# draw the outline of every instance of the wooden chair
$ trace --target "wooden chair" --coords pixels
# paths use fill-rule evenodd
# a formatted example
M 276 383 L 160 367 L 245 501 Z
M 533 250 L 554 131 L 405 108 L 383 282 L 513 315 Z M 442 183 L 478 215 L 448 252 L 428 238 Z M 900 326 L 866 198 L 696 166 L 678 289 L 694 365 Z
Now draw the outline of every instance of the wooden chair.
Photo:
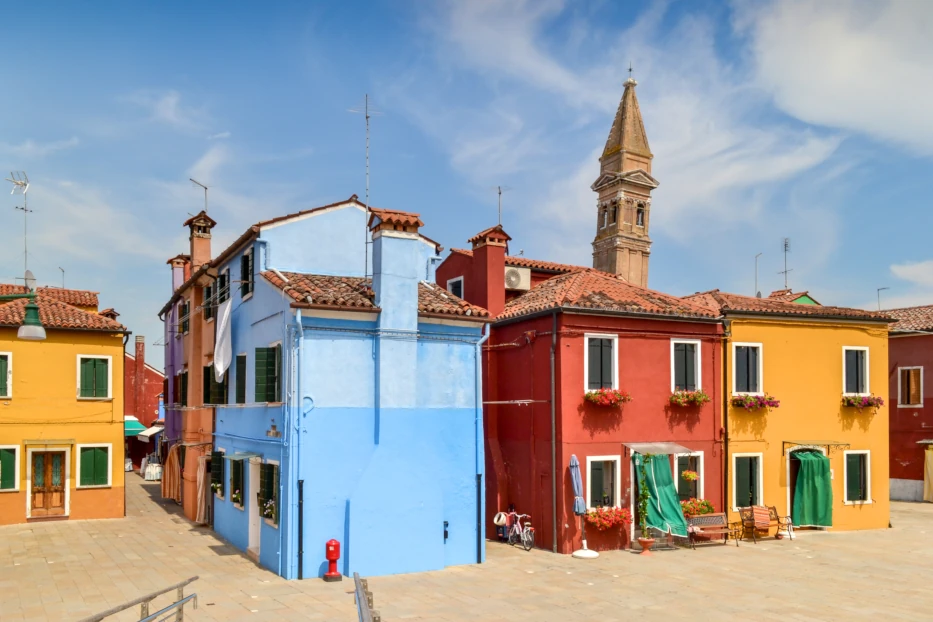
M 710 513 L 691 517 L 688 522 L 689 529 L 688 530 L 689 541 L 693 549 L 696 549 L 697 536 L 723 536 L 723 544 L 727 544 L 730 534 L 735 541 L 737 547 L 739 544 L 738 532 L 737 528 L 729 524 L 725 513 Z
M 742 527 L 742 538 L 750 536 L 757 545 L 759 532 L 764 532 L 764 536 L 767 537 L 772 525 L 769 511 L 767 507 L 761 506 L 751 506 L 744 508 L 740 508 L 739 511 Z
M 768 506 L 770 518 L 771 522 L 777 525 L 778 531 L 784 530 L 788 533 L 789 539 L 793 540 L 793 524 L 790 516 L 781 517 L 778 513 L 775 506 Z

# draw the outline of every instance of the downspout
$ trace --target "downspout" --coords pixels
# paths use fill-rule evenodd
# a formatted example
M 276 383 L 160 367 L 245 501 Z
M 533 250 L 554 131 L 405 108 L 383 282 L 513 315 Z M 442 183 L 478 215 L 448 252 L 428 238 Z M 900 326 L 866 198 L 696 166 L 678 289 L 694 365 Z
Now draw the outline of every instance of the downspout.
M 729 338 L 731 334 L 731 323 L 725 319 L 723 323 L 724 331 L 722 342 L 722 380 L 719 385 L 727 390 L 723 390 L 722 404 L 723 412 L 723 471 L 722 486 L 723 510 L 728 518 L 731 508 L 731 504 L 728 498 L 729 482 L 728 478 L 729 474 L 729 422 L 728 418 L 729 408 L 729 398 L 730 390 L 728 390 L 731 385 L 727 377 L 728 368 L 727 367 L 727 354 Z
M 296 309 L 297 333 L 296 373 L 297 379 L 295 385 L 295 406 L 293 412 L 296 424 L 295 432 L 296 432 L 294 447 L 296 468 L 295 473 L 297 478 L 298 510 L 297 524 L 298 540 L 297 544 L 298 566 L 298 578 L 303 580 L 303 489 L 304 481 L 301 477 L 300 467 L 301 417 L 301 405 L 302 401 L 301 386 L 301 363 L 303 338 L 304 334 L 301 309 Z M 287 450 L 291 453 L 292 449 L 290 445 Z
M 491 325 L 487 324 L 483 329 L 484 333 L 475 345 L 475 421 L 474 425 L 475 433 L 475 468 L 477 483 L 477 502 L 476 517 L 477 539 L 477 563 L 482 563 L 484 550 L 483 544 L 484 540 L 483 535 L 483 503 L 485 499 L 484 474 L 484 461 L 485 457 L 484 444 L 482 402 L 482 347 L 490 337 L 491 331 Z
M 558 470 L 556 462 L 556 402 L 555 363 L 557 340 L 557 308 L 552 312 L 552 336 L 550 352 L 550 405 L 551 441 L 552 487 L 552 551 L 556 554 L 558 550 L 557 537 L 557 478 Z

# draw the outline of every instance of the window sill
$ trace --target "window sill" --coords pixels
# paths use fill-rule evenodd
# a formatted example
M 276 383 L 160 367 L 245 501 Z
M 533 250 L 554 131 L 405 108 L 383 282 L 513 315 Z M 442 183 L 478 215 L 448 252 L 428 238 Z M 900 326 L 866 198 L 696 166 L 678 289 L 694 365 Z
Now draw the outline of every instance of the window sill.
M 844 501 L 844 506 L 853 506 L 870 505 L 874 502 L 871 500 L 865 500 L 863 501 Z
M 93 402 L 108 402 L 113 401 L 113 397 L 78 397 L 77 399 L 78 401 Z
M 212 322 L 214 321 L 214 317 L 208 317 L 210 318 L 205 318 L 205 322 L 208 323 Z
M 0 494 L 7 493 L 15 493 L 19 492 L 19 488 L 13 488 L 11 489 L 0 489 Z
M 847 393 L 845 392 L 841 395 L 844 397 L 869 397 L 873 394 L 869 393 Z
M 223 501 L 225 500 L 225 497 L 219 493 L 218 492 L 214 492 L 213 494 L 216 499 Z
M 752 396 L 763 397 L 765 392 L 732 392 L 732 396 L 737 397 L 748 396 Z
M 898 404 L 897 407 L 899 408 L 912 409 L 916 409 L 923 408 L 923 404 Z M 5 398 L 0 398 L 1 399 L 7 399 Z
M 112 488 L 112 485 L 108 484 L 106 485 L 94 485 L 76 486 L 75 489 L 77 490 L 100 489 L 107 489 Z
M 266 518 L 264 516 L 263 520 L 267 525 L 273 528 L 278 529 L 278 524 L 274 522 L 274 519 Z
M 241 297 L 241 302 L 245 302 L 252 298 L 253 296 L 253 292 L 250 292 L 245 295 Z
M 239 510 L 240 511 L 245 511 L 245 509 L 243 505 L 242 504 L 238 504 L 234 502 L 233 504 L 234 508 Z

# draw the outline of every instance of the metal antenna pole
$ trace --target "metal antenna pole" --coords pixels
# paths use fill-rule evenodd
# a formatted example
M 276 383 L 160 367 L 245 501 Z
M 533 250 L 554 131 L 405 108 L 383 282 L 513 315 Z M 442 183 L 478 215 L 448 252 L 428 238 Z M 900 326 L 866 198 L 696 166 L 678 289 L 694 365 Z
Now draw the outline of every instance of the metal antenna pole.
M 790 251 L 790 238 L 784 238 L 783 241 L 784 265 L 784 270 L 778 274 L 784 274 L 784 289 L 788 289 L 788 279 L 787 281 L 788 273 L 793 270 L 787 268 L 787 256 Z
M 364 98 L 364 105 L 361 110 L 359 107 L 348 109 L 348 112 L 359 113 L 364 113 L 366 134 L 365 139 L 365 209 L 364 236 L 364 247 L 365 251 L 364 258 L 365 263 L 364 268 L 364 273 L 368 278 L 369 274 L 369 256 L 368 252 L 371 241 L 369 235 L 368 227 L 370 216 L 370 121 L 373 116 L 378 116 L 382 114 L 380 111 L 370 108 L 369 103 L 368 92 Z
M 501 227 L 502 221 L 502 187 L 497 185 L 498 195 L 498 223 Z
M 759 296 L 758 281 L 758 277 L 759 273 L 758 266 L 759 257 L 764 253 L 760 253 L 756 254 L 755 259 L 755 293 L 754 291 L 755 296 Z
M 208 186 L 205 185 L 192 178 L 189 178 L 189 181 L 193 182 L 196 185 L 200 187 L 204 190 L 204 212 L 207 213 L 208 209 Z
M 11 172 L 11 177 L 6 179 L 14 185 L 10 194 L 15 194 L 18 190 L 24 196 L 23 207 L 15 206 L 15 209 L 24 211 L 24 271 L 28 271 L 28 215 L 32 210 L 28 210 L 28 196 L 29 182 L 27 174 L 22 170 L 17 172 Z
M 59 267 L 59 269 L 62 273 L 62 289 L 65 289 L 65 271 L 63 268 Z
M 891 288 L 889 287 L 879 287 L 881 288 L 877 288 L 878 312 L 879 311 L 881 311 L 880 292 L 884 290 L 888 290 Z

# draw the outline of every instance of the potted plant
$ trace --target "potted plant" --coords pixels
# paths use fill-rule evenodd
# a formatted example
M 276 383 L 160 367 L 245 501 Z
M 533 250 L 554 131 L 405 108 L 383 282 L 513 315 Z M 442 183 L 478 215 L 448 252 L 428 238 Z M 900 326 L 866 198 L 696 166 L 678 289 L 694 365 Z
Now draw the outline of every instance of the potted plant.
M 884 400 L 880 397 L 872 395 L 866 396 L 842 396 L 842 405 L 845 407 L 851 407 L 856 408 L 860 413 L 864 408 L 869 408 L 873 410 L 884 405 Z
M 763 395 L 734 395 L 731 399 L 731 405 L 735 408 L 742 408 L 748 411 L 766 411 L 772 408 L 776 408 L 780 406 L 780 401 L 769 395 L 765 394 Z
M 265 500 L 261 506 L 262 516 L 265 518 L 275 520 L 275 514 L 276 504 L 274 499 Z
M 699 480 L 699 475 L 696 471 L 690 470 L 685 470 L 680 473 L 682 477 L 685 481 L 689 481 L 691 482 Z
M 221 493 L 222 491 L 222 484 L 219 482 L 212 482 L 211 485 L 211 489 L 213 493 Z
M 714 508 L 711 502 L 705 499 L 689 498 L 691 499 L 679 501 L 684 515 L 688 519 L 694 516 L 713 513 L 714 512 Z
M 597 390 L 587 391 L 584 395 L 584 399 L 589 402 L 604 407 L 618 407 L 627 402 L 632 400 L 631 396 L 627 391 L 608 388 L 602 388 Z
M 631 512 L 627 508 L 609 507 L 603 507 L 590 510 L 584 515 L 586 522 L 593 526 L 600 531 L 604 531 L 616 527 L 631 524 L 633 519 Z
M 671 405 L 683 407 L 692 406 L 701 406 L 711 401 L 710 396 L 700 389 L 694 391 L 680 390 L 673 392 L 669 399 Z
M 647 466 L 653 456 L 652 454 L 643 454 L 639 467 L 641 476 L 639 485 L 638 500 L 639 524 L 641 535 L 638 539 L 639 544 L 642 548 L 640 555 L 650 555 L 650 550 L 655 541 L 654 538 L 648 537 L 647 524 L 647 514 L 650 497 L 647 484 Z
M 231 499 L 234 504 L 238 505 L 242 505 L 243 500 L 241 491 L 238 489 L 231 494 Z

